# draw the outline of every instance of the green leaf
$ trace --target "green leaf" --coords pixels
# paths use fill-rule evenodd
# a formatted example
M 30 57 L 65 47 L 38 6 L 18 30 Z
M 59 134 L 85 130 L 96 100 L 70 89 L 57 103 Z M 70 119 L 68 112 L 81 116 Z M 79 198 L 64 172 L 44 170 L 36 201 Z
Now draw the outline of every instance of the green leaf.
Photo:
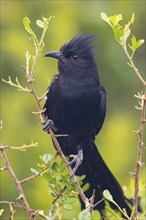
M 122 15 L 120 14 L 116 15 L 116 13 L 114 16 L 110 16 L 109 18 L 109 22 L 110 22 L 112 26 L 117 26 L 120 21 L 123 20 Z
M 52 184 L 56 185 L 56 180 L 57 182 L 56 178 L 53 177 L 50 181 L 49 185 Z
M 82 187 L 83 192 L 87 191 L 89 189 L 90 185 L 91 184 L 87 183 Z
M 109 17 L 103 12 L 101 12 L 101 18 L 111 26 L 111 24 L 109 20 Z
M 62 180 L 62 176 L 61 175 L 57 175 L 59 176 L 56 176 L 56 180 L 59 182 L 63 181 Z
M 133 24 L 135 19 L 135 15 L 133 11 L 132 16 L 130 21 L 132 25 Z
M 84 210 L 81 212 L 80 213 L 78 217 L 79 220 L 91 220 L 91 213 L 88 211 Z
M 47 163 L 50 162 L 53 158 L 54 157 L 50 154 L 45 154 L 42 156 L 42 160 L 43 160 L 45 164 L 49 164 Z
M 70 197 L 66 199 L 66 203 L 70 203 L 68 204 L 74 203 L 77 198 L 76 196 L 70 196 Z
M 60 172 L 63 172 L 66 168 L 65 164 L 62 160 L 60 163 Z
M 55 161 L 52 165 L 52 169 L 54 172 L 58 172 L 59 170 L 59 166 Z
M 103 195 L 105 198 L 106 199 L 110 202 L 114 204 L 116 206 L 117 206 L 120 211 L 123 212 L 122 210 L 116 202 L 114 201 L 112 196 L 108 190 L 104 190 L 103 193 Z
M 40 174 L 39 173 L 38 171 L 32 168 L 29 170 L 32 170 L 30 171 L 36 175 Z
M 63 207 L 65 209 L 71 211 L 72 210 L 72 206 L 68 204 L 64 204 Z
M 40 28 L 44 29 L 45 27 L 43 21 L 39 20 L 37 20 L 36 23 Z
M 38 162 L 37 166 L 38 164 L 38 168 L 39 166 L 43 171 L 47 169 L 47 165 L 45 164 L 39 164 Z
M 123 20 L 123 18 L 121 14 L 116 15 L 116 14 L 112 16 L 108 17 L 103 11 L 101 14 L 101 18 L 106 22 L 113 28 L 113 27 L 118 25 L 121 20 Z
M 56 198 L 57 194 L 52 190 L 49 190 L 50 195 L 54 198 Z
M 86 176 L 87 175 L 83 175 L 79 177 L 81 179 L 79 180 L 84 180 Z
M 28 17 L 24 17 L 23 19 L 23 23 L 26 30 L 28 32 L 35 38 L 36 38 L 36 36 L 32 29 L 31 30 L 30 23 L 31 23 Z
M 113 216 L 117 217 L 113 219 L 120 220 L 121 220 L 121 214 L 119 217 L 118 213 L 116 213 L 113 209 L 108 206 L 106 206 L 106 210 L 107 214 L 111 214 L 112 214 L 112 218 Z M 109 212 L 110 213 L 108 213 L 108 212 Z M 124 219 L 125 219 L 125 218 L 124 217 Z
M 145 40 L 141 39 L 137 41 L 134 35 L 131 37 L 131 45 L 129 45 L 130 49 L 134 52 L 133 53 L 145 42 L 143 41 Z
M 103 192 L 103 196 L 106 197 L 104 198 L 111 202 L 113 202 L 114 201 L 112 196 L 108 190 L 104 190 Z
M 99 211 L 93 211 L 92 214 L 92 218 L 90 219 L 95 220 L 101 219 L 101 215 Z
M 114 26 L 113 29 L 114 35 L 117 41 L 121 40 L 120 39 L 124 34 L 124 33 L 121 26 Z

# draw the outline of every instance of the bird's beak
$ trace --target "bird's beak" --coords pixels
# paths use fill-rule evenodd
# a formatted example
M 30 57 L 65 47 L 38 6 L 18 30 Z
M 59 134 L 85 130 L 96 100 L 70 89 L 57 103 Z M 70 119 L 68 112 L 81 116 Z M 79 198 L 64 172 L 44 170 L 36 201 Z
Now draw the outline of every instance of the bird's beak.
M 55 58 L 61 61 L 62 62 L 64 62 L 64 57 L 61 51 L 52 51 L 47 53 L 46 52 L 45 57 L 50 57 Z

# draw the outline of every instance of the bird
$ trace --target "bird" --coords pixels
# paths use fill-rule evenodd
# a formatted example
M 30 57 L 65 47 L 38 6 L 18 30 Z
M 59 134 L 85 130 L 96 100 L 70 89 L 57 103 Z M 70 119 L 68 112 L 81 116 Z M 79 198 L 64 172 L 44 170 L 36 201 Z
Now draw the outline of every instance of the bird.
M 83 184 L 89 183 L 89 187 L 85 194 L 87 198 L 91 198 L 94 191 L 94 204 L 98 203 L 93 208 L 100 211 L 102 217 L 104 215 L 105 205 L 105 200 L 103 200 L 103 192 L 106 188 L 110 192 L 114 200 L 121 209 L 125 209 L 129 217 L 131 214 L 131 208 L 129 200 L 126 198 L 120 185 L 104 161 L 98 149 L 95 144 L 95 138 L 101 130 L 106 114 L 106 92 L 102 84 L 100 83 L 99 74 L 96 63 L 95 58 L 94 42 L 96 38 L 96 34 L 78 34 L 62 46 L 59 51 L 53 51 L 45 53 L 45 57 L 51 57 L 58 60 L 58 74 L 55 75 L 48 89 L 47 98 L 44 107 L 44 113 L 47 120 L 44 126 L 43 130 L 47 132 L 51 126 L 54 130 L 55 134 L 59 134 L 58 141 L 65 156 L 70 158 L 69 164 L 72 166 L 74 174 L 80 176 L 85 175 L 83 182 Z M 117 207 L 114 204 L 110 203 L 110 206 L 117 211 Z M 80 198 L 82 210 L 85 208 L 84 204 Z

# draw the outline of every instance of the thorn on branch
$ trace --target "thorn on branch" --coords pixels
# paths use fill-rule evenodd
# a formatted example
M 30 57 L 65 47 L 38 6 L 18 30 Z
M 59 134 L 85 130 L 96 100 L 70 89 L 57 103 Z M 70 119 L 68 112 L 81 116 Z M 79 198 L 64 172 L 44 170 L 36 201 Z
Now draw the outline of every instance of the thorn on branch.
M 139 134 L 140 133 L 139 129 L 132 131 L 136 133 Z
M 136 173 L 132 172 L 129 172 L 129 174 L 135 177 Z
M 5 166 L 1 168 L 0 167 L 0 172 L 3 171 L 7 170 L 7 167 Z
M 136 109 L 140 111 L 142 111 L 142 107 L 135 106 L 135 110 Z
M 40 101 L 40 102 L 44 99 L 48 92 L 48 89 L 42 96 L 37 99 Z
M 144 163 L 140 162 L 142 161 L 137 161 L 137 164 L 141 167 L 143 167 Z
M 131 68 L 132 66 L 128 61 L 127 63 Z
M 142 123 L 146 123 L 146 119 L 145 118 L 142 122 Z

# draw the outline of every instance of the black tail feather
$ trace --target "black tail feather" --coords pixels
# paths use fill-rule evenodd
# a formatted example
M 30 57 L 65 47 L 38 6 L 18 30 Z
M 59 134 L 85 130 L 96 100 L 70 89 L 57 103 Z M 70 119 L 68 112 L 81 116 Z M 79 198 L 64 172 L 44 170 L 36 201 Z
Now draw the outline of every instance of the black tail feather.
M 80 176 L 82 175 L 86 175 L 85 179 L 84 180 L 84 184 L 88 182 L 89 184 L 90 182 L 90 187 L 85 193 L 88 198 L 92 196 L 94 188 L 95 190 L 95 198 L 94 203 L 96 203 L 103 198 L 102 192 L 106 189 L 110 192 L 113 197 L 114 200 L 119 206 L 122 210 L 124 207 L 129 217 L 131 214 L 130 202 L 128 205 L 127 198 L 125 198 L 125 197 L 122 189 L 118 182 L 110 171 L 109 169 L 102 158 L 95 144 L 93 144 L 90 148 L 88 154 L 84 156 L 84 159 L 76 174 Z M 101 212 L 105 207 L 105 201 L 100 202 L 95 208 Z M 110 203 L 110 204 L 113 209 L 117 209 L 117 208 L 114 204 Z M 82 207 L 83 209 L 84 205 L 84 203 L 83 205 L 81 201 Z

